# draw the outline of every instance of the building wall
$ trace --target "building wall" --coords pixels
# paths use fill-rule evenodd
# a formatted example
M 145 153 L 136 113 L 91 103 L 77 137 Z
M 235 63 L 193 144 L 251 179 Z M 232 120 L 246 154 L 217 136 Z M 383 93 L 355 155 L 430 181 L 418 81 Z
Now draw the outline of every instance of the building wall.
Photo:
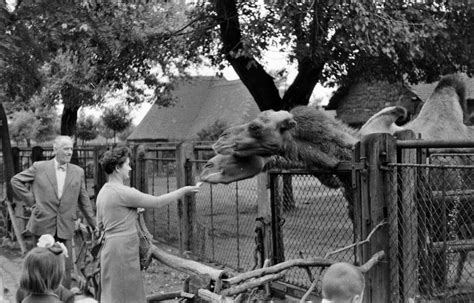
M 387 82 L 378 81 L 369 83 L 365 82 L 355 84 L 350 88 L 345 96 L 338 102 L 337 112 L 337 118 L 354 127 L 359 127 L 363 124 L 374 114 L 384 108 L 389 106 L 400 105 L 404 106 L 411 114 L 416 113 L 420 102 L 416 95 L 408 89 L 400 85 L 391 84 Z

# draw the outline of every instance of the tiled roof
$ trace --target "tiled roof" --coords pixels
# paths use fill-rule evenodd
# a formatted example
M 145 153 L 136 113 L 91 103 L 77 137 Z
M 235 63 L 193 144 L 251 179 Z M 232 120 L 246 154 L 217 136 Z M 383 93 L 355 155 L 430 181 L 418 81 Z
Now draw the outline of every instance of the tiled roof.
M 209 77 L 196 77 L 190 81 L 184 81 L 176 86 L 173 95 L 176 100 L 176 105 L 165 108 L 153 105 L 134 131 L 127 139 L 132 141 L 175 140 L 187 140 L 197 138 L 197 133 L 202 129 L 212 124 L 217 120 L 225 121 L 230 126 L 247 122 L 255 118 L 260 111 L 247 89 L 240 80 L 229 81 L 223 78 Z

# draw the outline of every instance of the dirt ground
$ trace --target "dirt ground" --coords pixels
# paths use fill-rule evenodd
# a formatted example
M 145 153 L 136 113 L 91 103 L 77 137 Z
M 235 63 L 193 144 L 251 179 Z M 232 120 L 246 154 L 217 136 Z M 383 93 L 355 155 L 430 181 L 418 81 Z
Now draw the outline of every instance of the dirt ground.
M 143 273 L 144 277 L 145 290 L 147 295 L 168 293 L 183 290 L 184 281 L 187 277 L 187 275 L 153 260 L 153 261 L 149 268 Z M 3 295 L 7 302 L 13 303 L 16 291 L 18 287 L 18 281 L 21 274 L 21 268 L 23 259 L 19 249 L 13 248 L 3 244 L 0 248 L 0 285 L 3 285 Z M 176 253 L 172 248 L 165 249 L 170 253 Z M 174 302 L 172 300 L 166 302 Z M 0 302 L 2 302 L 0 295 Z

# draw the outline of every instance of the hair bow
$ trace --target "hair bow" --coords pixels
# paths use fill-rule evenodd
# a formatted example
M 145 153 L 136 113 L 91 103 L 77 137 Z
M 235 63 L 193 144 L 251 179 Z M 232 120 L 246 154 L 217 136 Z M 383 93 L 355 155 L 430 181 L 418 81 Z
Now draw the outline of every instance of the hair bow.
M 49 234 L 45 234 L 40 237 L 36 246 L 46 248 L 52 252 L 57 255 L 62 254 L 67 258 L 68 256 L 68 252 L 66 247 L 64 243 L 55 241 L 54 237 Z

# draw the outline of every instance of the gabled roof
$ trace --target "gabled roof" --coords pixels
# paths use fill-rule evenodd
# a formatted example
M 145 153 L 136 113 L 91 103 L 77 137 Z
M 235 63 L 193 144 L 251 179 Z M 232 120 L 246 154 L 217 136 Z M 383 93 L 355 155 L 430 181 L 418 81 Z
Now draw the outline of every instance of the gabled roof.
M 174 106 L 164 108 L 157 105 L 153 105 L 140 123 L 127 139 L 131 141 L 159 141 L 188 140 L 197 138 L 197 133 L 202 129 L 212 124 L 217 120 L 225 121 L 230 126 L 245 123 L 255 118 L 260 111 L 247 89 L 240 80 L 229 81 L 223 78 L 209 77 L 196 77 L 191 80 L 183 81 L 176 85 L 172 94 L 176 101 Z

